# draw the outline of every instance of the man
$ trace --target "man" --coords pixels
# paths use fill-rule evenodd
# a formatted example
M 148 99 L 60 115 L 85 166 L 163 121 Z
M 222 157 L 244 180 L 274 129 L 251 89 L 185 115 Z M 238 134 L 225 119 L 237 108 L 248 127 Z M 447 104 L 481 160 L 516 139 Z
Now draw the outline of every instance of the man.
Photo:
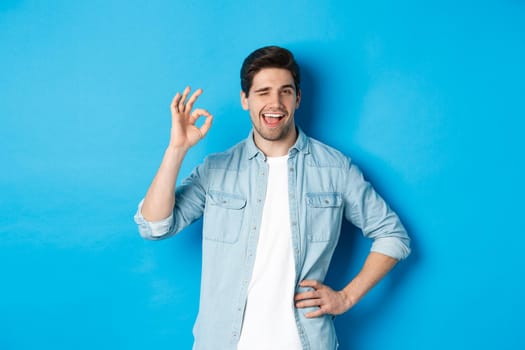
M 409 254 L 409 239 L 397 216 L 374 190 L 351 160 L 335 150 L 307 136 L 295 125 L 295 113 L 301 99 L 299 67 L 290 51 L 279 47 L 271 46 L 256 50 L 246 58 L 241 69 L 241 105 L 249 113 L 253 128 L 248 138 L 225 152 L 211 155 L 179 186 L 175 186 L 181 164 L 188 150 L 206 135 L 211 127 L 212 115 L 204 109 L 191 110 L 202 90 L 196 90 L 191 96 L 189 87 L 174 97 L 171 105 L 172 121 L 171 138 L 160 167 L 135 217 L 141 236 L 150 239 L 160 239 L 173 235 L 203 215 L 202 281 L 199 313 L 194 328 L 194 349 L 301 349 L 324 350 L 338 348 L 332 318 L 349 310 L 400 260 Z M 372 248 L 359 274 L 341 291 L 335 291 L 323 283 L 340 231 L 343 216 L 358 226 L 366 237 L 373 239 Z M 206 119 L 200 128 L 195 123 L 201 117 Z

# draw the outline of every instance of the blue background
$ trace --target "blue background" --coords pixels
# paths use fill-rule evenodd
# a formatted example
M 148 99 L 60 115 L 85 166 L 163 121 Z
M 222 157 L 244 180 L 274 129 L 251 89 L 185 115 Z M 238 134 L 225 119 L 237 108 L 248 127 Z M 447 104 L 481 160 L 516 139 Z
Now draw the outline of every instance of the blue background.
M 1 1 L 0 7 L 0 349 L 190 349 L 192 341 L 191 329 L 197 312 L 200 271 L 200 223 L 168 241 L 152 242 L 141 240 L 131 219 L 159 164 L 169 136 L 171 97 L 187 84 L 205 89 L 198 105 L 216 115 L 211 134 L 190 152 L 181 171 L 184 176 L 208 154 L 228 147 L 249 134 L 249 118 L 239 105 L 239 68 L 245 56 L 254 49 L 271 43 L 291 48 L 304 69 L 303 102 L 296 118 L 307 132 L 351 156 L 400 215 L 412 235 L 414 253 L 375 288 L 358 306 L 336 320 L 341 349 L 525 349 L 523 326 L 525 320 L 523 244 L 524 151 L 525 3 L 519 0 L 485 1 L 371 1 L 359 3 L 339 1 L 115 1 Z M 359 269 L 370 245 L 357 231 L 346 224 L 327 282 L 341 289 Z

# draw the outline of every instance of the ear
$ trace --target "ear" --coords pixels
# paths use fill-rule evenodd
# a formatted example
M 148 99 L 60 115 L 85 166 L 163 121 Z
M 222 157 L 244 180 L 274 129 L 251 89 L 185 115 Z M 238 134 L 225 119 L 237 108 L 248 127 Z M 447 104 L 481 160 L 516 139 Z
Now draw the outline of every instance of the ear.
M 300 104 L 301 98 L 301 90 L 299 89 L 296 94 L 296 107 L 294 108 L 298 109 Z
M 248 110 L 249 109 L 248 98 L 247 98 L 245 93 L 241 89 L 240 95 L 240 99 L 242 107 L 244 110 Z

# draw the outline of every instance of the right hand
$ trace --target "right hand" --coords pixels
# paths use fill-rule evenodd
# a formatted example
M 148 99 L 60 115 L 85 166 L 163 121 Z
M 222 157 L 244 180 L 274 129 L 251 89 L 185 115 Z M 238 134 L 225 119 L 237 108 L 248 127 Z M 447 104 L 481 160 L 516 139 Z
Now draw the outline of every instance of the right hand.
M 170 141 L 170 146 L 178 148 L 185 148 L 187 149 L 193 146 L 205 136 L 210 129 L 213 117 L 207 110 L 201 109 L 196 109 L 192 111 L 193 105 L 197 99 L 202 93 L 202 89 L 197 89 L 191 96 L 187 102 L 185 102 L 190 92 L 190 88 L 188 85 L 183 92 L 182 95 L 178 92 L 173 99 L 171 105 L 172 123 Z M 194 123 L 201 117 L 205 117 L 205 120 L 203 124 L 200 128 Z

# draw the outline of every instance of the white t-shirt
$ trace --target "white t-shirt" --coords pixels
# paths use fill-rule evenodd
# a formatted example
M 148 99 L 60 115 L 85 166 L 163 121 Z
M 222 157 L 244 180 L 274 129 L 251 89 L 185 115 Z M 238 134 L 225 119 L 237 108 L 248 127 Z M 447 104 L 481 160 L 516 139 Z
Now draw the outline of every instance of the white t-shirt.
M 262 350 L 275 349 L 298 350 L 302 349 L 294 314 L 295 269 L 291 235 L 288 190 L 288 156 L 267 158 L 269 169 L 266 197 L 262 215 L 262 220 L 253 271 L 248 290 L 247 302 L 241 334 L 237 350 Z

